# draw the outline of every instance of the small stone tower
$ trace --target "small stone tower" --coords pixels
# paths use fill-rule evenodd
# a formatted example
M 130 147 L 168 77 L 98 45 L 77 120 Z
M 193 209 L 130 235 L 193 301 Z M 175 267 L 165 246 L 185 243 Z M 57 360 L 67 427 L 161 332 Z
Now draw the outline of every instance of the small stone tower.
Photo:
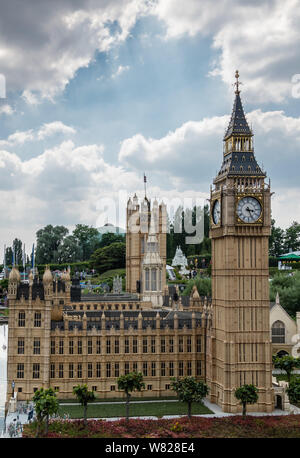
M 163 202 L 159 205 L 155 199 L 151 211 L 151 203 L 145 195 L 140 204 L 136 193 L 133 198 L 129 198 L 127 206 L 126 244 L 126 291 L 130 293 L 142 293 L 142 265 L 146 252 L 146 248 L 151 218 L 151 214 L 155 213 L 156 234 L 159 253 L 162 263 L 162 288 L 164 287 L 166 274 L 166 247 L 167 217 L 166 206 Z
M 163 267 L 163 262 L 160 256 L 157 236 L 158 210 L 157 202 L 155 201 L 152 212 L 151 217 L 149 233 L 147 239 L 145 254 L 142 263 L 142 268 L 141 291 L 143 300 L 152 302 L 153 307 L 161 307 L 163 303 L 163 289 L 164 287 L 162 283 Z

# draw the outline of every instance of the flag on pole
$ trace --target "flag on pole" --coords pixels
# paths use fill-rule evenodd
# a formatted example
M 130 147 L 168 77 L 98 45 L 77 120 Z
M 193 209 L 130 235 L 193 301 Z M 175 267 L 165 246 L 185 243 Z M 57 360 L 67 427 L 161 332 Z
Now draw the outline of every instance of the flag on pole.
M 23 263 L 23 267 L 25 270 L 26 260 L 25 245 L 24 243 L 23 247 L 22 258 Z
M 147 179 L 145 173 L 144 174 L 144 185 L 145 197 L 146 199 L 146 187 Z
M 32 249 L 32 253 L 31 266 L 33 270 L 34 268 L 35 263 L 34 254 L 34 243 Z

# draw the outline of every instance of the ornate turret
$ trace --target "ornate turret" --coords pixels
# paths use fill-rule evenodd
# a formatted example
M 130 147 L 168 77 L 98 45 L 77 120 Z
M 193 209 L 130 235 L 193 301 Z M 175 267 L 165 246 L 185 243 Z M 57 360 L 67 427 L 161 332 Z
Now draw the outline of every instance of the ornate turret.
M 11 271 L 9 275 L 8 294 L 8 299 L 13 298 L 17 296 L 17 290 L 20 283 L 21 277 L 19 271 L 17 267 L 13 266 Z
M 255 159 L 252 139 L 253 135 L 252 131 L 249 126 L 245 116 L 241 100 L 239 86 L 241 84 L 239 81 L 239 74 L 237 70 L 235 75 L 236 81 L 235 86 L 236 86 L 234 103 L 230 121 L 224 137 L 224 159 L 220 170 L 213 183 L 217 183 L 228 177 L 233 177 L 248 176 L 254 178 L 265 178 L 265 174 L 260 167 Z
M 52 284 L 53 280 L 53 278 L 49 265 L 47 265 L 43 276 L 43 281 L 44 287 L 49 286 L 47 285 Z
M 20 283 L 21 278 L 20 273 L 17 267 L 15 266 L 13 266 L 11 271 L 9 275 L 9 283 Z

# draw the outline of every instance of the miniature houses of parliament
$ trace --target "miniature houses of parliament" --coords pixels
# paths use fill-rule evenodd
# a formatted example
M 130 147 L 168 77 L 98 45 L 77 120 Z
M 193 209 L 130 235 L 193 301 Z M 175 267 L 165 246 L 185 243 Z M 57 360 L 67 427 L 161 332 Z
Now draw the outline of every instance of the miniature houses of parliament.
M 265 183 L 265 174 L 256 162 L 253 149 L 252 134 L 245 117 L 240 97 L 237 73 L 235 99 L 230 122 L 224 138 L 224 155 L 222 165 L 211 190 L 211 213 L 210 236 L 212 240 L 212 298 L 200 297 L 195 286 L 190 297 L 177 295 L 175 288 L 166 286 L 166 205 L 155 200 L 152 204 L 146 196 L 140 202 L 136 194 L 127 204 L 126 255 L 126 293 L 82 294 L 79 281 L 66 272 L 58 280 L 47 267 L 42 279 L 30 275 L 29 284 L 22 284 L 17 268 L 12 269 L 9 280 L 8 388 L 14 382 L 18 400 L 30 400 L 37 389 L 50 387 L 57 388 L 59 398 L 71 398 L 74 385 L 85 383 L 101 398 L 122 396 L 117 387 L 117 377 L 133 371 L 143 372 L 145 389 L 139 396 L 171 396 L 170 377 L 192 376 L 209 384 L 209 398 L 227 412 L 239 412 L 241 408 L 233 394 L 236 388 L 247 383 L 257 385 L 260 398 L 252 410 L 269 412 L 273 410 L 272 369 L 269 312 L 268 238 L 270 233 L 270 186 Z

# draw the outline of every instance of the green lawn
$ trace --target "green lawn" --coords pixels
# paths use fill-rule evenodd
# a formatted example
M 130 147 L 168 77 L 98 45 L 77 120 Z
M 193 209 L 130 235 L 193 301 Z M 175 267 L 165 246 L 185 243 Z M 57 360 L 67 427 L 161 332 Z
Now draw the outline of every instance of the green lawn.
M 130 416 L 156 416 L 161 417 L 165 415 L 187 415 L 187 404 L 178 401 L 176 402 L 143 403 L 137 404 L 130 404 Z M 102 405 L 90 404 L 87 412 L 88 418 L 117 417 L 125 416 L 125 404 L 118 404 L 106 404 Z M 65 405 L 59 407 L 59 415 L 69 414 L 71 418 L 83 418 L 83 407 L 79 405 L 74 406 L 72 405 Z M 194 403 L 192 406 L 192 414 L 208 414 L 212 413 L 207 407 L 201 404 Z
M 177 396 L 165 396 L 162 398 L 154 397 L 143 397 L 145 398 L 131 396 L 130 401 L 159 401 L 170 400 L 174 400 L 178 399 Z M 98 398 L 96 397 L 94 401 L 91 402 L 93 403 L 105 402 L 110 403 L 115 402 L 119 403 L 121 402 L 125 402 L 126 399 L 124 395 L 124 397 L 118 398 Z M 59 404 L 66 403 L 78 403 L 78 399 L 74 397 L 70 399 L 59 399 Z
M 91 284 L 93 284 L 95 285 L 106 281 L 107 279 L 112 278 L 117 275 L 122 276 L 124 276 L 126 271 L 125 268 L 121 268 L 119 269 L 115 269 L 109 270 L 101 274 L 96 276 L 91 279 Z

